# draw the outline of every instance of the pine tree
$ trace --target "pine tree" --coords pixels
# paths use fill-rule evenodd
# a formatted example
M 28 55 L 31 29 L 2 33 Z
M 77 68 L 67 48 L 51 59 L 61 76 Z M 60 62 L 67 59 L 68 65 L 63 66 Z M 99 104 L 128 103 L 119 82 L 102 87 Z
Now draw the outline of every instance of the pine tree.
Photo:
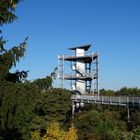
M 13 12 L 15 11 L 16 5 L 22 0 L 0 0 L 0 25 L 2 25 L 6 23 L 6 24 L 9 23 L 13 22 L 16 18 L 17 20 L 16 14 L 15 16 Z
M 1 33 L 0 40 L 0 81 L 5 81 L 3 80 L 14 82 L 21 82 L 23 78 L 26 78 L 27 76 L 27 71 L 23 71 L 21 72 L 17 71 L 14 73 L 10 73 L 10 69 L 14 66 L 16 66 L 16 63 L 23 57 L 24 57 L 27 45 L 27 39 L 29 38 L 25 38 L 25 40 L 21 43 L 15 47 L 13 47 L 10 49 L 9 50 L 5 49 L 6 40 L 3 38 L 2 34 L 2 30 L 0 30 L 0 35 Z M 15 19 L 17 19 L 16 15 L 13 12 L 15 11 L 16 5 L 22 0 L 0 0 L 0 26 L 2 27 L 3 23 L 4 24 L 12 23 Z

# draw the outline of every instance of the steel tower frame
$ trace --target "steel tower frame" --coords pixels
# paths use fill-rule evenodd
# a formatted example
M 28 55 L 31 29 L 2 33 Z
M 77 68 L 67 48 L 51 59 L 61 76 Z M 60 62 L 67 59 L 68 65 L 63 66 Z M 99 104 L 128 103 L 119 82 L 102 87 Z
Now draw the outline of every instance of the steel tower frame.
M 75 55 L 58 55 L 58 79 L 60 80 L 59 84 L 61 88 L 64 88 L 64 81 L 66 80 L 70 80 L 71 90 L 78 94 L 92 94 L 99 95 L 99 53 L 95 52 L 94 52 L 90 54 L 86 52 L 91 46 L 92 45 L 83 45 L 85 46 L 81 46 L 73 48 L 69 48 L 69 50 L 73 50 L 75 51 Z M 73 73 L 69 74 L 66 74 L 65 70 L 64 72 L 65 66 L 65 61 L 70 62 L 71 72 Z

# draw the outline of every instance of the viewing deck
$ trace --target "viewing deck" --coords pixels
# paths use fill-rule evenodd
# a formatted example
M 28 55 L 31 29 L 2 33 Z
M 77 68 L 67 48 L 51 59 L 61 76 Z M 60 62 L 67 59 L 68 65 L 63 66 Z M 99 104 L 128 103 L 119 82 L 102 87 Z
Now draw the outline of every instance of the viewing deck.
M 85 54 L 80 56 L 72 55 L 68 56 L 60 55 L 58 59 L 61 60 L 73 61 L 80 60 L 84 60 L 84 62 L 92 62 L 92 60 L 96 59 L 98 57 L 98 53 L 93 53 L 95 54 L 89 54 L 91 55 Z
M 97 78 L 97 74 L 93 74 L 95 75 L 91 74 L 84 76 L 78 76 L 75 74 L 63 74 L 65 75 L 59 74 L 59 78 L 64 78 L 66 80 L 78 80 L 76 79 L 83 80 L 89 80 L 96 79 Z

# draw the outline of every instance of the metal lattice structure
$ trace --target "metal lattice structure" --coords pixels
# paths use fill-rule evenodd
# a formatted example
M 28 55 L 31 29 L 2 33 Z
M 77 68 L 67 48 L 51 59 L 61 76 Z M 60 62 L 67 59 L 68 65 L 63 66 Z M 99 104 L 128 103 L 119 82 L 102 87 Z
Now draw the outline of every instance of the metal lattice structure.
M 60 83 L 61 88 L 65 87 L 64 86 L 64 81 L 66 80 L 70 80 L 70 82 L 71 90 L 78 94 L 82 94 L 83 95 L 88 94 L 99 95 L 99 73 L 98 62 L 99 54 L 96 52 L 90 53 L 92 54 L 87 53 L 87 50 L 92 46 L 90 45 L 83 45 L 85 46 L 81 46 L 73 48 L 69 48 L 69 50 L 71 50 L 75 51 L 75 55 L 59 55 L 58 58 L 58 78 L 59 78 L 61 82 Z M 65 63 L 66 61 L 70 63 L 71 72 L 70 74 L 66 74 L 68 73 L 64 71 Z

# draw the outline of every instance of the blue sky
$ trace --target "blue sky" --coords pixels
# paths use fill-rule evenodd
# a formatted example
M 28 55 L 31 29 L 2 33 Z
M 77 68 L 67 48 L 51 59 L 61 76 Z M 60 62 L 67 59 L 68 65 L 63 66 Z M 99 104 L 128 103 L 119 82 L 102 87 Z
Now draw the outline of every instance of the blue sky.
M 7 47 L 13 46 L 19 43 L 27 36 L 29 37 L 27 52 L 25 58 L 18 64 L 16 69 L 23 70 L 30 70 L 28 79 L 32 79 L 41 78 L 46 76 L 50 74 L 57 65 L 57 55 L 62 54 L 72 54 L 67 48 L 87 44 L 92 44 L 92 48 L 88 51 L 99 51 L 100 55 L 100 87 L 107 89 L 114 89 L 116 90 L 124 86 L 133 87 L 140 87 L 140 78 L 139 74 L 140 70 L 140 10 L 140 0 L 41 0 L 25 0 L 17 6 L 16 13 L 18 20 L 11 24 L 3 26 L 3 34 L 8 41 Z

